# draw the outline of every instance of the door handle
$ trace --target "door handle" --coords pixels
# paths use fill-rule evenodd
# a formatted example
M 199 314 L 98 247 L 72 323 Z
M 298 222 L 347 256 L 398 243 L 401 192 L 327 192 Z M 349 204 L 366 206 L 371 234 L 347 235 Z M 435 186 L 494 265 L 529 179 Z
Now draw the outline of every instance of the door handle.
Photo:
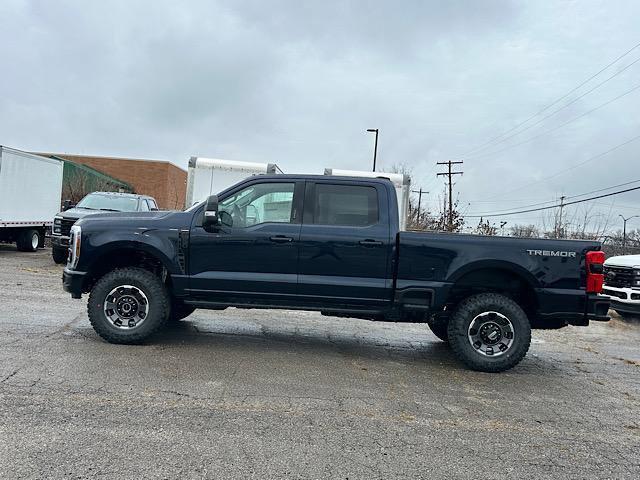
M 278 243 L 288 243 L 293 241 L 293 239 L 294 238 L 283 235 L 275 235 L 277 236 L 272 236 L 268 239 L 273 242 Z
M 359 244 L 365 247 L 372 247 L 384 245 L 382 241 L 378 241 L 371 239 L 366 239 L 364 240 L 359 241 Z

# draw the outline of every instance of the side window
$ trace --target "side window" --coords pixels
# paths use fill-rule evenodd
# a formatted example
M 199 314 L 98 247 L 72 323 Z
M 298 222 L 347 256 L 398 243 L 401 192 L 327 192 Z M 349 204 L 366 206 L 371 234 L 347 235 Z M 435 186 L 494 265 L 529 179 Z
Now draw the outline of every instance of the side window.
M 149 211 L 149 208 L 147 203 L 145 199 L 140 199 L 140 203 L 139 210 L 142 211 Z
M 293 210 L 294 183 L 263 183 L 252 185 L 219 202 L 219 213 L 221 222 L 225 225 L 239 228 L 243 228 L 266 222 L 291 223 L 295 217 Z
M 317 183 L 315 187 L 315 204 L 314 224 L 349 226 L 364 226 L 376 224 L 378 220 L 378 205 L 377 190 L 372 186 L 336 185 Z
M 146 199 L 147 203 L 150 210 L 158 210 L 157 205 L 154 200 L 150 199 Z

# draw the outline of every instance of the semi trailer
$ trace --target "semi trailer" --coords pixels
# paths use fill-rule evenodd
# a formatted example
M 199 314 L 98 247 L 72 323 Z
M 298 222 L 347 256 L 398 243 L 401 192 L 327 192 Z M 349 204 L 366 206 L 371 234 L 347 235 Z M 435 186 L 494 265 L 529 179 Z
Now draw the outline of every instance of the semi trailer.
M 216 194 L 244 179 L 251 176 L 261 174 L 277 174 L 279 169 L 275 164 L 251 162 L 199 157 L 192 157 L 189 161 L 185 206 L 188 207 L 205 200 L 212 194 Z

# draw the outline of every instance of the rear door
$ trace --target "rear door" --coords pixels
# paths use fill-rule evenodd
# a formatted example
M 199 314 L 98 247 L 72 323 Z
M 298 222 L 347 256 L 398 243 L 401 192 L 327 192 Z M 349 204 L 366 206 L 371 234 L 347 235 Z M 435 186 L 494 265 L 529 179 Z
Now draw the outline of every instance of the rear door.
M 391 255 L 393 240 L 390 228 L 388 192 L 381 183 L 328 179 L 307 181 L 305 192 L 305 209 L 300 238 L 298 292 L 307 301 L 317 301 L 323 304 L 363 306 L 377 307 L 390 302 L 392 289 Z

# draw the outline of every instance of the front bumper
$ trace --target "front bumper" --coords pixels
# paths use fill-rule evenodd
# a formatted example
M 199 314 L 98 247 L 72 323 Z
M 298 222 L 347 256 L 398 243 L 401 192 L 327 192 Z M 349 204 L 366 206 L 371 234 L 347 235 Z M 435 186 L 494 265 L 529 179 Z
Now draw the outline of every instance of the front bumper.
M 611 300 L 611 308 L 615 311 L 632 314 L 640 314 L 640 289 L 613 287 L 605 285 L 604 288 L 603 293 L 610 296 Z
M 611 308 L 617 312 L 621 312 L 631 314 L 635 314 L 640 315 L 640 302 L 633 302 L 635 303 L 628 302 L 624 302 L 611 298 Z
M 58 248 L 65 248 L 65 249 L 69 247 L 69 243 L 70 237 L 66 236 L 55 235 L 51 235 L 51 243 L 53 247 Z
M 62 279 L 63 281 L 63 287 L 64 291 L 69 292 L 74 299 L 80 299 L 82 294 L 82 289 L 85 276 L 87 272 L 83 272 L 72 270 L 67 267 L 64 267 Z

